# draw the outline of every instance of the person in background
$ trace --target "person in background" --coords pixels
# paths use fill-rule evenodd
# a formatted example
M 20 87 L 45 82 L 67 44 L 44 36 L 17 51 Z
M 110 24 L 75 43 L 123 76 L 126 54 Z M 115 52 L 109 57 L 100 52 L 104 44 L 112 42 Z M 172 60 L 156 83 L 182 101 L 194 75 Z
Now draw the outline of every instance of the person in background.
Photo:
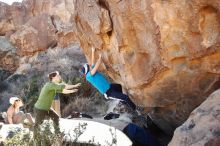
M 99 58 L 97 62 L 95 64 L 94 59 L 95 48 L 92 48 L 92 54 L 91 65 L 87 64 L 89 63 L 84 64 L 81 70 L 84 75 L 86 76 L 86 80 L 92 84 L 96 89 L 108 99 L 109 98 L 113 98 L 122 100 L 125 103 L 131 108 L 139 114 L 141 113 L 137 110 L 137 107 L 127 95 L 122 93 L 122 86 L 119 84 L 112 84 L 107 80 L 105 76 L 98 71 L 98 69 L 101 63 L 102 58 L 101 54 L 99 54 Z
M 60 133 L 59 124 L 59 116 L 56 112 L 56 111 L 51 108 L 52 103 L 56 93 L 70 94 L 73 93 L 77 92 L 79 90 L 77 89 L 80 85 L 81 84 L 71 85 L 65 84 L 61 84 L 59 83 L 63 80 L 62 79 L 58 71 L 53 71 L 55 72 L 51 72 L 48 76 L 49 80 L 50 81 L 46 83 L 41 90 L 39 97 L 37 101 L 34 106 L 34 110 L 36 115 L 35 119 L 34 132 L 34 137 L 36 140 L 39 128 L 39 127 L 43 122 L 44 119 L 47 118 L 47 117 L 52 119 L 54 124 L 55 133 Z
M 30 113 L 25 113 L 22 111 L 20 111 L 20 107 L 24 106 L 23 105 L 23 103 L 21 99 L 17 97 L 12 97 L 9 99 L 9 103 L 12 105 L 8 108 L 7 113 L 6 121 L 5 122 L 9 124 L 20 124 L 20 123 L 24 124 L 24 120 L 27 119 L 31 125 L 34 125 L 34 122 L 32 117 Z

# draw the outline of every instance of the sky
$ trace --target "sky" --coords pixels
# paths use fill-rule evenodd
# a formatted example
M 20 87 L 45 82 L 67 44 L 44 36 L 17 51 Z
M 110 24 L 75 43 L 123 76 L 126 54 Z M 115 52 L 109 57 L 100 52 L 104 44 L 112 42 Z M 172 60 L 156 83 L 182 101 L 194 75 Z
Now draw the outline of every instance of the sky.
M 10 5 L 14 2 L 22 2 L 22 0 L 0 0 L 2 2 L 4 2 Z

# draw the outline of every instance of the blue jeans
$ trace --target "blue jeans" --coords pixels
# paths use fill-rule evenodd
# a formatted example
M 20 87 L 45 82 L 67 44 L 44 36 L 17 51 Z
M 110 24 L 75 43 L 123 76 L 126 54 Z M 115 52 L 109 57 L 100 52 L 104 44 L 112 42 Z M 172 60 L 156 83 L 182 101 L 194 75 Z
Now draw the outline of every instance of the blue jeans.
M 128 124 L 123 130 L 123 131 L 130 139 L 133 143 L 134 146 L 159 146 L 157 139 L 156 139 L 152 133 L 150 133 L 149 129 L 145 129 L 136 125 L 132 123 Z
M 136 109 L 136 106 L 126 94 L 123 94 L 122 90 L 122 86 L 119 84 L 111 84 L 110 87 L 106 93 L 108 97 L 111 97 L 122 100 L 123 101 L 128 105 L 134 110 Z

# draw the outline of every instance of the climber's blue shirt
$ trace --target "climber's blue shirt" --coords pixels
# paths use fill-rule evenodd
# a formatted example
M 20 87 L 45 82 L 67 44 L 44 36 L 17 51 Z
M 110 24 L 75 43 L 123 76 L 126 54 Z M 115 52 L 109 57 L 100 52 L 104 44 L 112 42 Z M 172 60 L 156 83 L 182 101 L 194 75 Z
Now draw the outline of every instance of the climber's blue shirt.
M 90 70 L 86 75 L 86 80 L 90 82 L 96 89 L 98 89 L 99 92 L 103 94 L 107 92 L 107 91 L 110 87 L 110 83 L 108 81 L 105 77 L 105 76 L 98 72 L 98 71 L 93 75 L 92 76 Z

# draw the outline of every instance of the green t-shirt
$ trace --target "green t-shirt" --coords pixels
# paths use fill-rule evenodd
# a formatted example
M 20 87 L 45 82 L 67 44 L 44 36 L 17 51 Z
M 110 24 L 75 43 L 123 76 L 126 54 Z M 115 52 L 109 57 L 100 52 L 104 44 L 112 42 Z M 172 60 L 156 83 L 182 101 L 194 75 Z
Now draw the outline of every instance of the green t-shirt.
M 47 82 L 41 90 L 40 95 L 36 103 L 35 104 L 35 108 L 43 110 L 49 110 L 51 106 L 53 100 L 56 93 L 62 93 L 62 92 L 65 87 L 66 86 L 62 84 L 58 84 L 51 82 Z

